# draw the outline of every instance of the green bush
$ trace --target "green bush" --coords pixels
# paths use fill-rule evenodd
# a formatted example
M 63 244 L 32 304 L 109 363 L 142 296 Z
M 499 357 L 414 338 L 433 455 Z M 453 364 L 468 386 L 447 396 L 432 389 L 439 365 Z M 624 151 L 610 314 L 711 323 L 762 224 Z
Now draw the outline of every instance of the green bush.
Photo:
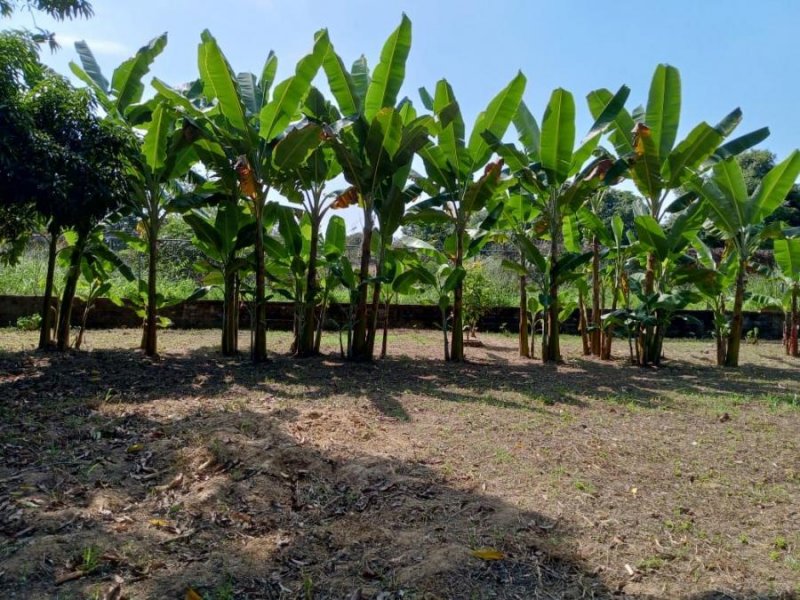
M 16 327 L 21 330 L 28 331 L 34 331 L 39 329 L 41 325 L 41 314 L 34 314 L 34 315 L 19 317 L 16 322 Z

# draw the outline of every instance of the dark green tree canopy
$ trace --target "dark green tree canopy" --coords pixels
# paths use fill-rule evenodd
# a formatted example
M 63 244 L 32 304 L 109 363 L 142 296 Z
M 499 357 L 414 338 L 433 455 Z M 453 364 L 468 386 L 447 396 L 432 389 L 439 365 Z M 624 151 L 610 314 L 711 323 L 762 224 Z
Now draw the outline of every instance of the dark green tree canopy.
M 625 230 L 631 230 L 634 226 L 634 220 L 636 213 L 636 207 L 641 205 L 643 199 L 635 193 L 625 190 L 613 188 L 609 188 L 604 193 L 600 210 L 598 215 L 605 225 L 610 229 L 613 216 L 618 214 L 622 219 L 624 224 Z
M 87 0 L 0 0 L 0 14 L 4 17 L 9 17 L 16 11 L 20 10 L 41 11 L 56 19 L 72 19 L 81 17 L 86 18 L 93 16 L 93 9 L 91 3 Z
M 127 197 L 129 190 L 126 155 L 131 152 L 133 142 L 125 130 L 99 117 L 96 113 L 93 99 L 88 90 L 77 90 L 60 76 L 48 75 L 29 92 L 26 107 L 33 123 L 33 142 L 31 148 L 30 163 L 20 168 L 28 173 L 31 195 L 39 212 L 48 217 L 61 227 L 88 228 L 121 205 Z
M 51 72 L 39 63 L 35 45 L 28 35 L 4 31 L 0 36 L 0 214 L 3 218 L 0 228 L 0 248 L 5 260 L 12 260 L 27 235 L 39 224 L 47 224 L 51 229 L 74 228 L 85 230 L 118 208 L 128 194 L 127 155 L 131 150 L 133 141 L 126 132 L 100 118 L 90 92 L 73 88 L 65 79 Z

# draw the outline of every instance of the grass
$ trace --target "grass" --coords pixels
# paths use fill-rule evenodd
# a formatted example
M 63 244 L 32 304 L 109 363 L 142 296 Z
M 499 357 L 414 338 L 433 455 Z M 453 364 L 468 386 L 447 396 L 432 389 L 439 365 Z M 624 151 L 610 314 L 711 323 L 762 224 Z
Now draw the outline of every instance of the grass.
M 800 540 L 788 515 L 800 512 L 797 367 L 775 343 L 744 347 L 739 372 L 713 367 L 713 342 L 668 340 L 663 369 L 638 369 L 621 359 L 608 363 L 579 357 L 579 339 L 564 337 L 565 363 L 554 368 L 516 357 L 514 337 L 482 334 L 483 347 L 468 347 L 468 364 L 453 366 L 438 359 L 440 336 L 436 331 L 392 331 L 388 360 L 353 365 L 340 360 L 336 336 L 325 337 L 322 358 L 295 361 L 281 351 L 289 346 L 288 333 L 270 332 L 271 362 L 260 366 L 216 354 L 218 331 L 164 331 L 160 360 L 148 360 L 136 351 L 138 330 L 89 331 L 84 352 L 63 355 L 34 353 L 35 333 L 0 329 L 0 499 L 0 516 L 9 534 L 0 544 L 4 573 L 0 587 L 3 597 L 102 597 L 113 574 L 123 578 L 129 598 L 184 597 L 189 586 L 205 598 L 311 597 L 321 599 L 349 597 L 360 588 L 363 597 L 533 597 L 541 589 L 556 597 L 617 598 L 619 590 L 632 597 L 698 598 L 724 588 L 731 596 L 776 598 L 796 591 Z M 55 588 L 53 583 L 68 563 L 85 566 L 86 575 Z M 469 555 L 477 547 L 501 551 L 502 560 L 484 561 Z M 153 518 L 165 521 L 169 527 L 151 527 Z

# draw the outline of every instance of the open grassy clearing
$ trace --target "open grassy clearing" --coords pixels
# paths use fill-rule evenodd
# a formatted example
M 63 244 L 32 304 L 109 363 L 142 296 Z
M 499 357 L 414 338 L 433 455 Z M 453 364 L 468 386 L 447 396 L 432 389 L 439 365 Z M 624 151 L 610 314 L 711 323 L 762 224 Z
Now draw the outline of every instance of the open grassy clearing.
M 454 367 L 440 361 L 440 333 L 399 330 L 391 335 L 389 359 L 366 365 L 340 361 L 337 338 L 326 339 L 323 358 L 298 361 L 278 354 L 264 367 L 218 356 L 216 331 L 166 331 L 161 339 L 162 360 L 152 362 L 135 351 L 139 330 L 89 331 L 86 352 L 63 355 L 33 353 L 34 333 L 0 331 L 0 589 L 4 598 L 100 598 L 119 581 L 126 598 L 183 598 L 189 585 L 207 599 L 248 598 L 789 598 L 800 592 L 800 385 L 797 362 L 784 356 L 778 343 L 745 347 L 741 370 L 713 368 L 713 342 L 667 341 L 665 368 L 652 371 L 579 357 L 578 339 L 566 338 L 566 364 L 555 367 L 516 358 L 515 337 L 482 335 L 483 347 L 468 348 L 469 364 Z M 483 547 L 501 551 L 503 560 L 487 561 L 470 555 Z M 288 348 L 287 334 L 270 334 L 270 348 Z

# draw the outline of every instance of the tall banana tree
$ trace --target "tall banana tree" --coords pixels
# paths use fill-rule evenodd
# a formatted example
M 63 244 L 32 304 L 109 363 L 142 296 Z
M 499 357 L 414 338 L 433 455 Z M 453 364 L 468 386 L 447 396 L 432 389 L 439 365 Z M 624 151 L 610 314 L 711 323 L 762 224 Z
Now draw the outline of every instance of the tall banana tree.
M 428 143 L 419 153 L 425 167 L 425 177 L 415 178 L 430 197 L 414 206 L 407 217 L 411 221 L 443 221 L 451 224 L 452 232 L 445 241 L 445 251 L 450 257 L 455 270 L 462 269 L 466 257 L 475 253 L 488 238 L 488 233 L 502 212 L 502 204 L 497 202 L 498 193 L 505 186 L 501 176 L 503 160 L 489 163 L 493 151 L 483 134 L 490 134 L 494 140 L 502 138 L 511 123 L 521 101 L 526 85 L 526 78 L 519 72 L 506 87 L 498 93 L 478 116 L 467 141 L 464 122 L 458 102 L 449 83 L 445 80 L 438 81 L 433 98 L 423 87 L 421 93 L 423 102 L 435 117 L 435 142 Z M 463 299 L 463 281 L 459 281 L 454 290 L 453 319 L 450 361 L 461 361 L 465 360 L 463 333 L 464 318 Z M 489 216 L 478 232 L 468 232 L 468 226 L 473 216 L 488 209 Z
M 130 158 L 137 184 L 129 202 L 132 213 L 140 219 L 147 248 L 148 264 L 146 321 L 142 347 L 148 356 L 157 354 L 157 274 L 158 236 L 174 195 L 172 185 L 177 178 L 184 176 L 197 158 L 178 125 L 176 117 L 168 105 L 159 97 L 144 101 L 143 96 L 145 87 L 142 80 L 159 54 L 164 51 L 168 37 L 164 34 L 143 47 L 131 58 L 122 63 L 113 73 L 111 83 L 105 78 L 88 45 L 84 42 L 76 42 L 76 47 L 82 66 L 70 63 L 73 73 L 90 87 L 106 114 L 106 118 L 137 133 L 140 139 L 139 152 Z
M 223 321 L 221 339 L 221 350 L 224 356 L 236 355 L 238 350 L 239 296 L 238 289 L 241 273 L 248 268 L 252 260 L 252 256 L 243 255 L 243 251 L 254 244 L 255 236 L 255 225 L 251 215 L 247 214 L 239 203 L 237 197 L 226 197 L 217 205 L 215 214 L 198 208 L 184 215 L 184 219 L 191 227 L 195 236 L 194 244 L 203 252 L 206 259 L 196 265 L 197 269 L 204 274 L 203 284 L 221 286 L 223 290 Z
M 255 318 L 252 357 L 256 363 L 267 359 L 266 331 L 266 285 L 264 232 L 265 212 L 271 190 L 285 181 L 280 169 L 301 162 L 321 141 L 322 127 L 303 118 L 301 109 L 328 48 L 327 32 L 323 31 L 316 36 L 313 50 L 297 63 L 294 74 L 273 87 L 277 66 L 277 58 L 272 52 L 268 55 L 260 78 L 250 73 L 235 74 L 214 37 L 207 30 L 202 33 L 198 53 L 198 66 L 207 108 L 202 108 L 178 91 L 157 80 L 152 84 L 184 119 L 184 130 L 201 148 L 201 152 L 211 163 L 209 167 L 216 170 L 214 163 L 220 162 L 226 169 L 235 168 L 238 178 L 240 195 L 245 198 L 256 223 L 255 250 Z M 282 156 L 279 167 L 278 155 Z
M 614 120 L 630 94 L 628 88 L 624 86 L 615 94 L 609 96 L 584 140 L 575 148 L 576 114 L 574 98 L 570 92 L 559 88 L 553 91 L 544 115 L 541 129 L 524 102 L 520 103 L 514 122 L 519 134 L 521 150 L 512 144 L 504 144 L 495 138 L 493 144 L 496 151 L 503 157 L 518 181 L 520 192 L 527 194 L 538 209 L 534 229 L 543 237 L 549 239 L 550 249 L 546 264 L 547 288 L 540 299 L 545 310 L 544 329 L 542 339 L 542 361 L 557 362 L 561 360 L 559 333 L 559 286 L 569 276 L 570 272 L 591 258 L 591 253 L 566 253 L 561 257 L 561 240 L 563 236 L 565 216 L 574 215 L 590 196 L 624 172 L 626 165 L 621 161 L 615 161 L 604 153 L 592 158 L 601 136 Z
M 752 255 L 768 236 L 780 235 L 779 227 L 765 226 L 764 222 L 785 200 L 800 172 L 800 151 L 795 150 L 784 160 L 768 172 L 761 184 L 752 194 L 748 194 L 744 177 L 740 165 L 731 157 L 714 165 L 712 176 L 705 180 L 694 179 L 690 183 L 691 189 L 703 199 L 709 210 L 709 217 L 725 239 L 730 240 L 737 252 L 739 258 L 731 325 L 724 365 L 731 367 L 738 367 L 743 321 L 743 307 L 746 289 L 747 271 Z
M 305 295 L 299 320 L 298 336 L 295 342 L 295 356 L 308 357 L 318 353 L 315 336 L 319 324 L 315 314 L 321 290 L 318 279 L 319 245 L 322 225 L 324 219 L 333 206 L 338 194 L 327 191 L 327 184 L 341 174 L 342 170 L 331 147 L 326 145 L 317 147 L 300 163 L 282 153 L 275 155 L 278 166 L 283 168 L 285 179 L 280 185 L 280 191 L 289 201 L 301 205 L 308 216 L 310 225 L 309 250 L 305 266 Z M 311 89 L 303 110 L 309 119 L 325 124 L 337 123 L 341 117 L 338 111 L 315 87 Z M 344 230 L 342 230 L 342 243 L 344 243 Z
M 530 302 L 528 296 L 528 285 L 531 278 L 531 271 L 535 268 L 540 276 L 546 268 L 544 259 L 534 242 L 536 237 L 533 225 L 541 210 L 530 201 L 530 195 L 517 193 L 509 195 L 505 200 L 503 212 L 496 226 L 493 240 L 502 242 L 511 241 L 519 252 L 519 258 L 516 262 L 507 257 L 502 260 L 502 266 L 519 277 L 519 320 L 518 341 L 520 357 L 531 358 L 533 353 L 533 344 L 529 343 L 529 329 L 533 335 L 535 324 L 535 313 L 529 322 Z
M 798 299 L 800 295 L 800 238 L 787 239 L 774 241 L 774 251 L 775 259 L 783 280 L 787 287 L 787 300 L 784 304 L 786 317 L 785 336 L 784 342 L 787 353 L 794 357 L 800 356 L 800 350 L 798 346 L 798 331 L 800 327 L 800 312 L 798 308 Z
M 587 204 L 579 210 L 577 217 L 582 227 L 591 237 L 592 263 L 592 306 L 591 329 L 591 353 L 605 360 L 610 360 L 614 333 L 614 322 L 603 319 L 603 300 L 606 296 L 603 280 L 609 280 L 611 303 L 609 309 L 611 314 L 618 310 L 620 300 L 624 300 L 622 291 L 626 277 L 625 265 L 630 247 L 625 236 L 623 219 L 619 214 L 615 214 L 608 225 L 599 218 L 596 202 L 604 192 L 593 197 Z
M 638 108 L 631 113 L 624 109 L 618 111 L 614 119 L 610 138 L 619 157 L 630 162 L 630 176 L 643 198 L 650 216 L 659 222 L 667 212 L 683 208 L 697 197 L 693 191 L 672 202 L 675 194 L 693 174 L 704 171 L 717 162 L 746 150 L 766 138 L 770 132 L 764 127 L 723 144 L 726 138 L 736 129 L 743 116 L 738 107 L 715 126 L 702 122 L 693 128 L 684 139 L 676 144 L 681 108 L 681 83 L 679 71 L 674 67 L 664 64 L 657 66 L 652 79 L 646 108 Z M 658 340 L 664 336 L 649 324 L 641 333 L 639 354 L 642 366 L 655 363 L 662 353 Z M 589 104 L 593 115 L 597 117 L 603 112 L 612 95 L 610 91 L 602 89 L 589 94 Z M 645 294 L 652 294 L 655 288 L 656 258 L 652 253 L 648 255 L 644 288 Z
M 371 360 L 373 356 L 384 259 L 393 234 L 398 229 L 407 204 L 419 192 L 406 186 L 415 154 L 427 142 L 431 118 L 427 116 L 418 117 L 408 101 L 396 102 L 405 77 L 405 67 L 411 44 L 411 22 L 404 14 L 401 23 L 384 44 L 378 64 L 371 75 L 363 57 L 357 60 L 349 72 L 331 45 L 325 56 L 323 66 L 333 96 L 343 116 L 343 120 L 326 128 L 325 134 L 350 186 L 336 201 L 336 207 L 358 205 L 362 210 L 364 221 L 352 341 L 349 347 L 349 358 L 356 360 Z M 378 253 L 374 277 L 370 267 L 374 249 Z M 378 226 L 380 235 L 373 249 L 373 235 Z M 371 313 L 370 308 L 370 283 L 372 287 Z

